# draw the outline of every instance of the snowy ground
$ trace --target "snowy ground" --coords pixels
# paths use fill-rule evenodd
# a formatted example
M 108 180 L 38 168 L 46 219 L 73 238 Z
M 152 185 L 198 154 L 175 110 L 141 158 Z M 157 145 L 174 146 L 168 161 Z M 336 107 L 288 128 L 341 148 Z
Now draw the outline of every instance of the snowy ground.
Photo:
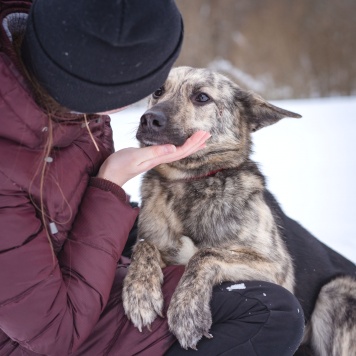
M 277 198 L 286 213 L 300 223 L 322 241 L 356 263 L 356 97 L 344 98 L 293 100 L 272 102 L 276 105 L 301 114 L 303 119 L 285 119 L 278 123 L 254 133 L 254 160 L 258 162 L 267 179 L 269 189 Z M 136 107 L 112 115 L 112 124 L 116 149 L 136 146 L 135 133 L 139 119 L 146 108 Z M 140 200 L 139 194 L 140 176 L 127 183 L 124 187 L 127 193 L 136 201 Z

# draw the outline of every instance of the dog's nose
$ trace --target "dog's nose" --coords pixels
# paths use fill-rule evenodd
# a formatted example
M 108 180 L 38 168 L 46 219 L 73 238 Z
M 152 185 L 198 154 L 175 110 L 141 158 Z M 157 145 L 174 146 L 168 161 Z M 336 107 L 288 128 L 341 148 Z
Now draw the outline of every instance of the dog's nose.
M 147 112 L 141 117 L 140 121 L 140 125 L 142 130 L 147 130 L 159 132 L 161 130 L 166 126 L 167 120 L 166 116 L 163 113 L 159 112 Z

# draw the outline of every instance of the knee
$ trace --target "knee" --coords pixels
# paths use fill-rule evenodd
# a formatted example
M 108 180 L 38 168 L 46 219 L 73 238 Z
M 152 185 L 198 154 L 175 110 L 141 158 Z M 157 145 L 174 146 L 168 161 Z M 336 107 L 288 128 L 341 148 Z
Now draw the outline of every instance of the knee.
M 294 314 L 298 317 L 304 317 L 302 308 L 297 298 L 290 292 L 286 289 L 276 284 L 262 281 L 246 281 L 239 283 L 225 282 L 214 288 L 214 294 L 224 294 L 224 299 L 229 293 L 238 294 L 243 297 L 252 298 L 265 306 L 269 310 L 273 311 L 274 310 L 287 313 Z
M 304 317 L 303 310 L 298 300 L 290 291 L 276 284 L 259 281 L 245 281 L 246 289 L 246 295 L 252 298 L 255 298 L 266 307 L 276 320 L 280 320 L 286 328 L 288 323 L 293 328 L 297 328 L 300 330 L 304 330 Z
M 216 295 L 219 293 L 221 301 L 228 299 L 236 301 L 235 307 L 240 311 L 234 315 L 247 323 L 251 322 L 259 324 L 258 332 L 250 339 L 258 355 L 269 355 L 266 351 L 273 347 L 277 350 L 279 355 L 292 355 L 297 349 L 302 339 L 304 330 L 304 316 L 302 308 L 296 297 L 290 292 L 281 286 L 271 283 L 260 281 L 247 281 L 237 284 L 240 289 L 234 289 L 235 284 L 230 282 L 222 284 L 214 289 L 213 297 L 217 301 Z
M 296 315 L 297 320 L 302 319 L 304 320 L 304 316 L 302 308 L 298 300 L 291 292 L 284 288 L 276 284 L 265 282 L 258 282 L 256 283 L 252 283 L 252 292 L 255 296 L 259 300 L 271 311 L 278 311 L 282 313 L 286 313 L 290 316 Z
M 271 343 L 279 346 L 279 355 L 292 355 L 298 348 L 303 337 L 305 323 L 303 310 L 297 298 L 290 292 L 286 289 L 278 285 L 266 282 L 258 282 L 252 281 L 250 287 L 248 281 L 246 284 L 246 289 L 251 288 L 251 294 L 262 303 L 269 310 L 269 319 L 261 330 L 261 334 L 256 336 L 256 342 L 259 337 L 261 341 L 256 343 L 256 349 L 265 343 L 261 340 L 263 333 L 263 329 L 268 329 L 268 338 Z M 260 350 L 263 355 L 263 347 Z

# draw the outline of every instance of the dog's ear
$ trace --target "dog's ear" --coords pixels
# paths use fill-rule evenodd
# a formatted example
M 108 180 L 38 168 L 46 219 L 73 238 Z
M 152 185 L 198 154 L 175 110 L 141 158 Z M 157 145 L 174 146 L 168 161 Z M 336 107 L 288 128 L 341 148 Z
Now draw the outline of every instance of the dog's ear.
M 255 93 L 249 91 L 249 108 L 248 119 L 250 127 L 250 131 L 254 132 L 262 128 L 273 124 L 286 117 L 297 118 L 301 118 L 302 116 L 296 113 L 291 112 L 275 106 L 268 102 L 264 99 Z

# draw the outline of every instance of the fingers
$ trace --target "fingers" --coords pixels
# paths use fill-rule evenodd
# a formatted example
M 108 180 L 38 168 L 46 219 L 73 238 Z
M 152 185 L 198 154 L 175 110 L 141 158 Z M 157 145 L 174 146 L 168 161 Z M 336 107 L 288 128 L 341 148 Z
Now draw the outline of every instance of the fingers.
M 205 147 L 205 143 L 207 139 L 211 137 L 210 133 L 203 131 L 197 131 L 189 138 L 186 141 L 182 146 L 177 147 L 170 145 L 157 146 L 147 147 L 152 150 L 147 157 L 148 158 L 142 160 L 140 164 L 140 168 L 147 170 L 152 168 L 157 165 L 164 163 L 169 163 L 181 159 L 190 155 Z
M 204 146 L 206 140 L 210 137 L 211 137 L 210 133 L 203 131 L 199 131 L 195 133 L 191 136 L 191 137 L 187 139 L 183 146 L 177 147 L 176 156 L 178 159 L 183 158 L 197 151 L 202 146 Z
M 149 170 L 158 165 L 164 163 L 169 163 L 184 158 L 205 147 L 206 140 L 211 136 L 208 132 L 202 131 L 198 131 L 189 138 L 186 141 L 183 145 L 178 147 L 169 144 L 142 148 L 128 148 L 118 151 L 112 155 L 104 162 L 99 171 L 97 176 L 113 182 L 121 186 L 131 179 L 139 174 Z

